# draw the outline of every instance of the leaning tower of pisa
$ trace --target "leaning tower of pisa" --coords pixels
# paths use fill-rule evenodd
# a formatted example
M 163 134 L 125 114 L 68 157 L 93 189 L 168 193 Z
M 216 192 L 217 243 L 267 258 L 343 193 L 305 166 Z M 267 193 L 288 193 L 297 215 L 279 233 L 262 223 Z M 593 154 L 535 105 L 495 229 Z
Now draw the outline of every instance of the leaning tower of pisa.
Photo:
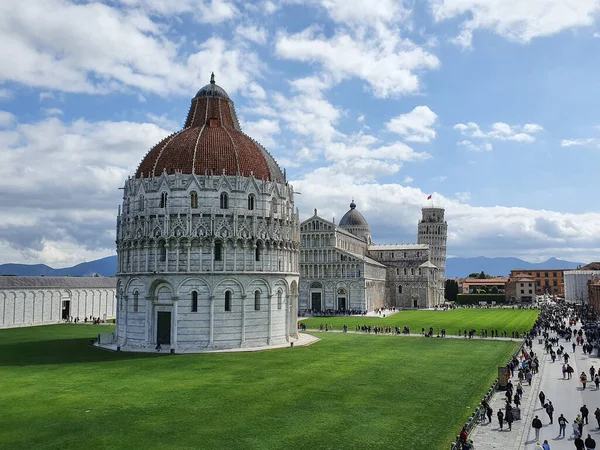
M 439 302 L 443 302 L 445 277 L 446 256 L 447 234 L 447 224 L 444 218 L 444 208 L 438 207 L 422 207 L 422 217 L 418 225 L 418 244 L 425 244 L 429 245 L 430 251 L 430 261 L 439 269 L 437 282 L 438 288 Z

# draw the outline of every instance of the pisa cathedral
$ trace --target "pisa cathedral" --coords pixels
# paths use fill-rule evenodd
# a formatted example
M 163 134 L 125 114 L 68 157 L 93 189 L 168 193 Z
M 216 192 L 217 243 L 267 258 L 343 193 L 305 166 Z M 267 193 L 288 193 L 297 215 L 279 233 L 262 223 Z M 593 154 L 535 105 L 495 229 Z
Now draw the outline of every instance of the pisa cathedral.
M 369 311 L 387 306 L 402 308 L 430 308 L 444 303 L 444 293 L 447 229 L 443 208 L 433 207 L 422 207 L 422 216 L 418 224 L 417 244 L 376 245 L 372 242 L 371 229 L 363 215 L 357 209 L 353 200 L 349 209 L 338 224 L 318 216 L 316 208 L 312 217 L 301 223 L 300 228 L 301 249 L 300 255 L 299 313 L 328 311 Z

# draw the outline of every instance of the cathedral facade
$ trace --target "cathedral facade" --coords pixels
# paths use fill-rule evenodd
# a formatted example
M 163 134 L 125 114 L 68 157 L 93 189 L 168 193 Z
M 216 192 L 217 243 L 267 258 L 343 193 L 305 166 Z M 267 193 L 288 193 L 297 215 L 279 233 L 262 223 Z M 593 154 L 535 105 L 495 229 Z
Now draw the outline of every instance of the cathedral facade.
M 294 208 L 294 191 L 276 162 L 264 148 L 241 131 L 233 103 L 225 91 L 212 80 L 193 97 L 184 128 L 159 143 L 146 154 L 135 175 L 125 181 L 123 204 L 117 217 L 117 240 L 118 270 L 115 344 L 125 350 L 164 348 L 176 352 L 191 352 L 220 349 L 282 345 L 297 337 L 297 303 L 299 275 L 299 214 Z
M 316 313 L 329 310 L 338 311 L 370 311 L 384 307 L 411 308 L 430 308 L 444 303 L 444 290 L 447 234 L 447 224 L 444 219 L 444 208 L 422 207 L 422 217 L 418 225 L 418 244 L 377 245 L 372 242 L 371 229 L 363 215 L 357 209 L 353 200 L 350 209 L 337 224 L 318 216 L 316 209 L 314 215 L 300 224 L 300 237 L 301 241 L 299 307 L 300 315 L 310 311 Z

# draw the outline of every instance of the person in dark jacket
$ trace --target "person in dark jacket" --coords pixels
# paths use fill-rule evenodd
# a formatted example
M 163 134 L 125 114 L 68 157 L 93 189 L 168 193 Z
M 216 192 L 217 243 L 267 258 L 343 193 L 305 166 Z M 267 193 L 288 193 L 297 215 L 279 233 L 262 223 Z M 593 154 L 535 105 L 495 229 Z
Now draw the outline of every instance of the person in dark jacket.
M 566 428 L 566 424 L 569 423 L 562 413 L 558 419 L 559 429 L 559 433 L 558 437 L 565 437 Z
M 542 428 L 542 423 L 538 416 L 536 415 L 532 422 L 532 426 L 535 430 L 535 439 L 538 440 L 539 440 L 540 429 Z
M 492 419 L 493 410 L 492 408 L 488 406 L 486 410 L 486 414 L 488 419 L 488 421 L 491 425 Z
M 508 409 L 506 412 L 505 416 L 505 420 L 508 425 L 508 431 L 511 431 L 512 429 L 512 424 L 514 420 L 513 412 L 512 409 Z
M 543 391 L 540 391 L 539 396 L 538 396 L 542 407 L 544 407 L 545 401 L 545 395 Z
M 588 434 L 587 437 L 584 442 L 585 446 L 587 450 L 592 450 L 596 448 L 596 441 L 592 438 L 590 434 Z
M 589 424 L 588 415 L 589 415 L 589 411 L 585 404 L 580 408 L 580 410 L 582 417 L 582 418 L 586 425 Z
M 577 450 L 585 450 L 585 447 L 583 439 L 579 436 L 574 439 L 574 444 Z
M 503 410 L 498 410 L 497 414 L 498 422 L 499 420 L 500 431 L 504 430 L 503 429 L 504 417 L 504 413 L 501 411 Z
M 520 407 L 520 398 L 518 394 L 515 394 L 513 400 L 515 404 L 515 405 L 517 408 Z
M 598 424 L 598 428 L 600 428 L 600 408 L 596 408 L 596 409 L 594 413 L 595 416 Z
M 553 424 L 553 418 L 554 406 L 553 406 L 551 401 L 549 401 L 545 406 L 545 408 L 550 420 L 550 424 Z

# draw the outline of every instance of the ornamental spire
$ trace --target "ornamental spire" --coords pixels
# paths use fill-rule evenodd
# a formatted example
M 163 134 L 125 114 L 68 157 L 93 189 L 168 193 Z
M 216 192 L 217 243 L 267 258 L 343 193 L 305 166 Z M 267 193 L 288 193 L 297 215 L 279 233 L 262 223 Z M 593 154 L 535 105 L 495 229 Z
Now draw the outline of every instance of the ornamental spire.
M 214 72 L 211 72 L 210 84 L 215 84 L 215 77 Z

